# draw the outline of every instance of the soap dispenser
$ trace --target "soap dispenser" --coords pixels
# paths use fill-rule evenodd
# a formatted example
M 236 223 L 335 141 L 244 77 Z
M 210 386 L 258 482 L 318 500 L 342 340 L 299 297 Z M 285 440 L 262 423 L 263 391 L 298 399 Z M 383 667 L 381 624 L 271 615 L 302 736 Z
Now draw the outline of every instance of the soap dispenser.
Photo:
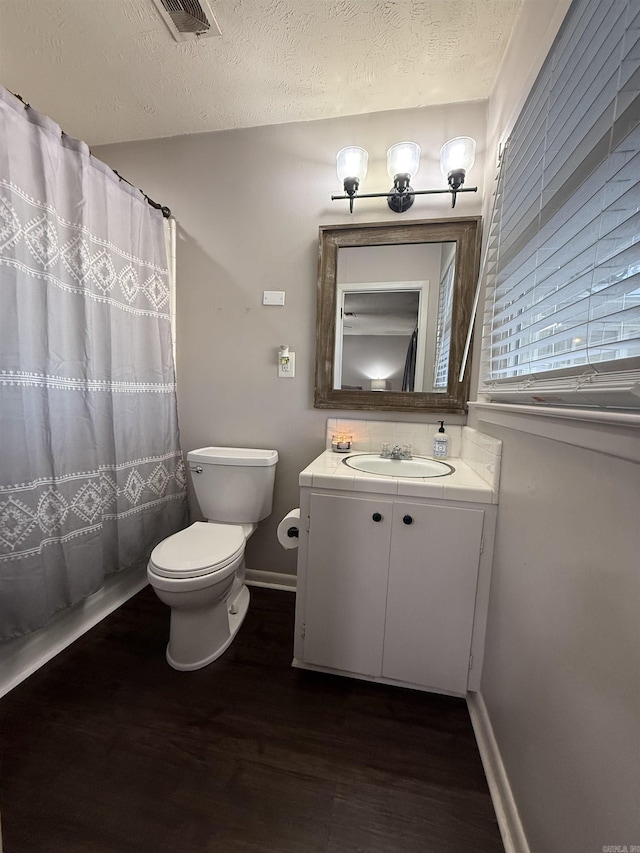
M 448 455 L 448 436 L 445 431 L 444 426 L 444 421 L 440 421 L 440 427 L 434 436 L 433 449 L 433 456 L 436 458 L 446 458 Z

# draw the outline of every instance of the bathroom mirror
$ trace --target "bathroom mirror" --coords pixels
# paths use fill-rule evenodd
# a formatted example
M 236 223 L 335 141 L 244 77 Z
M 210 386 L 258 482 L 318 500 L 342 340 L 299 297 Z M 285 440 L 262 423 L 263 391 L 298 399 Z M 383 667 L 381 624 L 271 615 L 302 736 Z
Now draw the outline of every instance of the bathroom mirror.
M 316 362 L 315 407 L 325 408 L 465 413 L 469 394 L 470 360 L 462 382 L 458 380 L 478 273 L 481 237 L 480 216 L 411 222 L 406 224 L 384 223 L 320 227 Z

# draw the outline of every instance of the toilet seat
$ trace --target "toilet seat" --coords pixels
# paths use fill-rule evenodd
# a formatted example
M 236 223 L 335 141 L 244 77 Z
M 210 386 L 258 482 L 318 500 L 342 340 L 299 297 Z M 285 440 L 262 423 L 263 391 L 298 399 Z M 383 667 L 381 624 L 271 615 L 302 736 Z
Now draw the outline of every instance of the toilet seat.
M 170 536 L 157 545 L 152 552 L 148 568 L 153 574 L 165 578 L 191 578 L 214 575 L 225 576 L 225 568 L 235 572 L 237 559 L 243 555 L 246 539 L 241 526 L 229 524 L 214 524 L 203 522 L 196 522 L 189 527 Z

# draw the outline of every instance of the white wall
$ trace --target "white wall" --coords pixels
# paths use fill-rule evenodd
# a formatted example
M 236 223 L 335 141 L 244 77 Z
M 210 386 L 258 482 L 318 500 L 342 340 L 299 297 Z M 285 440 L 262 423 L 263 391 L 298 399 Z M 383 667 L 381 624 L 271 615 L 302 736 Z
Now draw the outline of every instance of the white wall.
M 638 626 L 640 465 L 515 430 L 484 426 L 484 430 L 503 440 L 499 518 L 495 548 L 482 691 L 532 853 L 599 851 L 606 845 L 637 843 L 640 833 L 639 630 Z
M 640 623 L 637 616 L 640 599 L 640 465 L 607 455 L 616 428 L 601 428 L 602 453 L 532 434 L 537 419 L 532 415 L 520 422 L 518 430 L 479 423 L 474 412 L 469 423 L 503 440 L 501 490 L 482 687 L 482 694 L 532 853 L 585 853 L 609 846 L 640 844 Z M 495 151 L 503 130 L 509 128 L 563 15 L 568 3 L 527 0 L 491 100 L 488 116 L 488 152 Z M 493 180 L 493 157 L 487 156 L 487 188 Z M 596 429 L 582 423 L 575 428 L 583 437 Z M 486 192 L 484 216 L 487 220 L 490 198 Z M 475 362 L 478 366 L 479 332 L 477 328 Z
M 365 186 L 371 191 L 387 190 L 386 149 L 399 139 L 416 139 L 424 152 L 415 188 L 443 186 L 438 161 L 440 145 L 454 135 L 469 134 L 484 140 L 486 102 L 472 103 L 181 137 L 103 147 L 93 152 L 154 198 L 171 208 L 178 220 L 177 279 L 179 412 L 182 447 L 187 449 L 213 443 L 276 448 L 279 453 L 273 516 L 263 523 L 248 544 L 247 563 L 252 569 L 295 573 L 295 552 L 281 550 L 274 535 L 278 520 L 299 501 L 298 474 L 323 449 L 326 418 L 340 413 L 313 409 L 318 226 L 330 224 L 439 218 L 453 214 L 446 196 L 419 197 L 407 215 L 392 214 L 384 199 L 360 200 L 352 217 L 345 202 L 331 202 L 330 195 L 341 191 L 335 172 L 335 153 L 346 144 L 360 144 L 370 151 L 369 172 Z M 276 353 L 283 342 L 296 352 L 296 377 L 292 380 L 276 379 Z M 454 215 L 478 215 L 482 196 L 468 193 L 459 197 Z M 285 307 L 262 307 L 262 290 L 286 290 Z M 480 146 L 478 163 L 468 178 L 482 179 L 483 154 Z M 434 413 L 407 419 L 435 423 L 439 416 Z M 451 416 L 449 422 L 461 422 L 462 418 Z
M 343 357 L 342 386 L 356 386 L 366 390 L 370 389 L 371 378 L 376 378 L 371 369 L 372 364 L 383 364 L 386 370 L 380 372 L 388 382 L 387 390 L 401 391 L 407 352 L 411 336 L 385 335 L 345 335 L 343 341 Z

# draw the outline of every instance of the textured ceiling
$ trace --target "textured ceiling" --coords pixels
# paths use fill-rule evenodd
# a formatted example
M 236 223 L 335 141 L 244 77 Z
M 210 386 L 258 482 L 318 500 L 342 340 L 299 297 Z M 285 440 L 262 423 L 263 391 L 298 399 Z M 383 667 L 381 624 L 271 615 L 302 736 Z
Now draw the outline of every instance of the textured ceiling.
M 70 134 L 97 144 L 440 104 L 487 98 L 522 0 L 210 0 L 223 37 L 176 44 L 151 0 L 0 0 L 0 82 L 53 118 Z

